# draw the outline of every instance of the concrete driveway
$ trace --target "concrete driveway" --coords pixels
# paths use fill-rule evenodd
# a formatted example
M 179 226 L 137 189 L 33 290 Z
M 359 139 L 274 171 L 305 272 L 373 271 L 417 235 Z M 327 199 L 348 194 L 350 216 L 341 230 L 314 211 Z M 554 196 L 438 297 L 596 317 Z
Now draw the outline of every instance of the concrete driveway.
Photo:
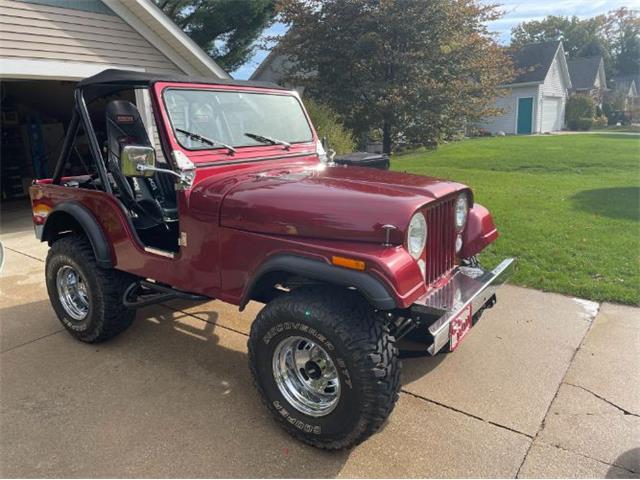
M 0 280 L 0 470 L 2 477 L 124 477 L 407 477 L 640 477 L 640 310 L 611 304 L 599 304 L 512 286 L 502 288 L 497 306 L 487 313 L 454 355 L 404 359 L 403 384 L 398 404 L 383 431 L 349 452 L 327 453 L 300 444 L 281 431 L 261 405 L 254 390 L 247 367 L 246 344 L 250 323 L 261 306 L 255 304 L 241 314 L 233 307 L 216 301 L 196 305 L 176 302 L 140 310 L 133 327 L 113 341 L 98 345 L 81 344 L 64 332 L 50 306 L 42 278 L 47 248 L 35 241 L 28 210 L 8 207 L 3 210 L 1 237 L 6 249 L 6 262 Z

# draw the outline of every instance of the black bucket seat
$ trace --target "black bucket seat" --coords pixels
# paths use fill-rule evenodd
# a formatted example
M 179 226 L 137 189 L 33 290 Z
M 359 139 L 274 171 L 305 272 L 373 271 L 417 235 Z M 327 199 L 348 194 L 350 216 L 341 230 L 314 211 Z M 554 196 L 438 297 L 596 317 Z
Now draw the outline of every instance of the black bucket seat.
M 107 152 L 107 168 L 116 185 L 120 199 L 129 210 L 133 213 L 132 217 L 135 226 L 142 229 L 151 228 L 167 222 L 177 221 L 177 211 L 175 187 L 173 177 L 162 173 L 156 173 L 151 177 L 125 177 L 119 168 L 119 159 L 123 148 L 127 145 L 145 146 L 152 147 L 146 129 L 136 106 L 131 102 L 124 100 L 111 100 L 106 107 Z

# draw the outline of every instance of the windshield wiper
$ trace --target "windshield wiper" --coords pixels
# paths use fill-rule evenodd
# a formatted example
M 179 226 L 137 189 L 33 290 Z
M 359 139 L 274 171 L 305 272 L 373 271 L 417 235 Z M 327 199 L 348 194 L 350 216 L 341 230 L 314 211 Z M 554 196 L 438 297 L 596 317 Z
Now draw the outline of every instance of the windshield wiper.
M 244 135 L 250 138 L 259 142 L 274 145 L 282 145 L 287 150 L 291 149 L 291 144 L 285 141 L 270 137 L 253 133 L 245 133 Z
M 233 153 L 237 152 L 235 148 L 220 141 L 213 139 L 208 138 L 193 132 L 187 131 L 176 127 L 176 131 L 184 134 L 191 138 L 213 146 L 219 145 L 227 149 L 229 152 Z

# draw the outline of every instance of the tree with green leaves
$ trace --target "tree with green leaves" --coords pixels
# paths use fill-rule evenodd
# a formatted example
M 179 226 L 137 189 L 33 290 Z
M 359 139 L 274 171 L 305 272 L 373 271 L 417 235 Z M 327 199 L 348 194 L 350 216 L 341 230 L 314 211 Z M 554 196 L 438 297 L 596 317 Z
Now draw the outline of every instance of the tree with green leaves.
M 608 55 L 609 45 L 604 33 L 607 20 L 605 14 L 583 20 L 575 16 L 571 17 L 555 16 L 551 15 L 539 21 L 535 20 L 521 23 L 512 29 L 511 47 L 519 48 L 528 44 L 545 42 L 552 40 L 562 40 L 564 49 L 570 57 L 581 57 L 597 55 Z
M 275 0 L 154 0 L 157 6 L 224 69 L 228 71 L 233 71 L 247 61 L 253 54 L 256 41 L 265 28 L 273 21 L 276 13 Z
M 351 132 L 345 128 L 339 116 L 330 108 L 315 101 L 310 98 L 304 98 L 305 107 L 319 138 L 326 138 L 330 140 L 330 147 L 338 154 L 344 154 L 353 152 L 355 147 L 355 143 Z
M 513 68 L 507 56 L 487 30 L 485 22 L 499 18 L 497 9 L 476 0 L 301 0 L 280 0 L 281 20 L 292 27 L 279 44 L 276 50 L 292 60 L 287 82 L 305 87 L 305 94 L 317 99 L 339 113 L 346 125 L 360 138 L 374 129 L 381 129 L 384 153 L 390 153 L 394 139 L 402 138 L 408 143 L 433 145 L 459 132 L 465 123 L 496 113 L 492 100 L 499 94 L 499 85 L 513 78 Z
M 562 40 L 564 48 L 570 58 L 602 55 L 605 65 L 607 76 L 612 76 L 616 74 L 640 74 L 640 20 L 636 12 L 623 7 L 607 14 L 584 19 L 576 17 L 548 16 L 539 21 L 536 20 L 522 23 L 512 29 L 511 45 L 516 48 L 528 44 L 554 40 Z
M 624 7 L 609 13 L 606 32 L 614 59 L 614 67 L 617 74 L 640 74 L 640 17 L 633 11 Z

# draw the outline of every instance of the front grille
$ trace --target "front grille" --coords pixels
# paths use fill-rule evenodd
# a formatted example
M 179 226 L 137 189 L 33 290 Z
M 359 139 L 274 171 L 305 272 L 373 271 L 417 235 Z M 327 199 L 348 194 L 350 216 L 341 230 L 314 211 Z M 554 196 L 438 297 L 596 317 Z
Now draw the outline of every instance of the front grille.
M 456 234 L 454 214 L 455 197 L 452 199 L 444 200 L 432 206 L 427 207 L 423 212 L 426 218 L 428 231 L 425 253 L 426 271 L 426 280 L 427 284 L 431 284 L 448 272 L 454 267 L 456 262 L 455 247 Z

